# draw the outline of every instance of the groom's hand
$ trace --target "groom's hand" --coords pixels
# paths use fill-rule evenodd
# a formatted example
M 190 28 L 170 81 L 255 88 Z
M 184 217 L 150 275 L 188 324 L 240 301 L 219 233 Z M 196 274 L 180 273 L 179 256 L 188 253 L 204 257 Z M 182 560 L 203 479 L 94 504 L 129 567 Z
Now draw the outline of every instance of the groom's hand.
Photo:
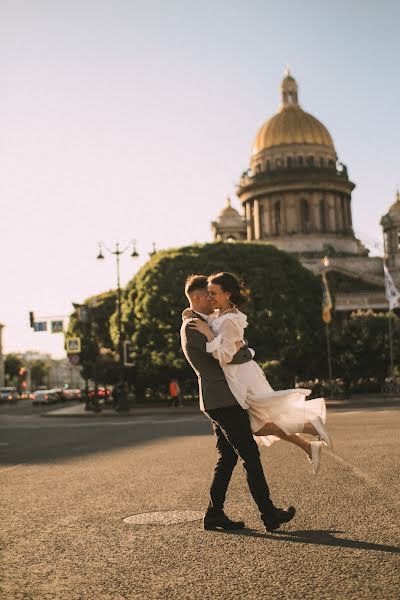
M 245 347 L 241 347 L 238 351 L 233 357 L 230 363 L 228 364 L 242 364 L 246 362 L 248 362 L 252 359 L 254 355 L 254 351 L 253 350 L 253 355 L 249 348 Z

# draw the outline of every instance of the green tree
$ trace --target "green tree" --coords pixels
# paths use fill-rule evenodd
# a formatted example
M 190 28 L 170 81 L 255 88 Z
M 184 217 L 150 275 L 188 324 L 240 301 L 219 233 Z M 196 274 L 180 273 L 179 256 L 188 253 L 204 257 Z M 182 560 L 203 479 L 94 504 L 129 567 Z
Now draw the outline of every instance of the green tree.
M 4 371 L 6 380 L 10 383 L 14 382 L 18 376 L 20 370 L 23 364 L 20 358 L 17 354 L 11 353 L 6 355 L 4 362 Z
M 175 375 L 184 383 L 189 382 L 193 386 L 193 375 L 184 358 L 180 348 L 179 331 L 181 324 L 181 311 L 188 305 L 183 290 L 187 275 L 194 273 L 210 274 L 222 270 L 234 272 L 243 278 L 251 293 L 250 300 L 246 309 L 250 325 L 245 332 L 250 344 L 256 351 L 256 357 L 259 362 L 274 360 L 283 361 L 291 376 L 308 377 L 317 376 L 321 358 L 324 353 L 324 342 L 321 315 L 321 282 L 293 257 L 266 244 L 236 243 L 213 243 L 157 252 L 126 287 L 123 298 L 123 325 L 125 339 L 132 339 L 135 349 L 135 367 L 130 370 L 130 377 L 138 388 L 166 386 L 168 380 Z M 112 332 L 115 344 L 116 337 L 115 323 Z
M 75 310 L 71 315 L 66 337 L 79 337 L 81 341 L 81 348 L 80 363 L 82 367 L 82 378 L 90 379 L 102 384 L 112 384 L 116 382 L 117 359 L 113 342 L 110 333 L 110 320 L 116 309 L 116 291 L 110 291 L 87 298 L 83 305 L 85 311 Z
M 46 379 L 49 369 L 48 365 L 44 361 L 40 360 L 35 360 L 31 362 L 30 368 L 32 387 L 35 389 L 41 386 L 46 385 Z
M 341 332 L 336 329 L 333 334 L 332 350 L 334 375 L 343 378 L 348 386 L 353 382 L 361 378 L 373 378 L 377 380 L 383 389 L 384 380 L 388 376 L 390 368 L 390 357 L 389 344 L 388 313 L 379 313 L 358 311 L 352 314 L 350 320 Z M 395 365 L 400 363 L 400 318 L 392 313 L 393 347 L 394 361 Z

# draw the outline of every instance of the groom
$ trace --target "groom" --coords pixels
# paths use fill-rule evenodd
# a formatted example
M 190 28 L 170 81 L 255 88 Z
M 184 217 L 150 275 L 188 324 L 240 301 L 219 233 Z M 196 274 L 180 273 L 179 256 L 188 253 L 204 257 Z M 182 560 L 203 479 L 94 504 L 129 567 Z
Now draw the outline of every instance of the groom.
M 228 486 L 239 456 L 242 462 L 251 494 L 258 508 L 267 531 L 274 531 L 294 517 L 295 509 L 291 506 L 286 509 L 281 509 L 274 506 L 270 498 L 269 490 L 261 464 L 258 447 L 253 437 L 247 412 L 239 404 L 231 392 L 219 363 L 206 350 L 206 337 L 191 326 L 190 319 L 183 322 L 181 330 L 181 345 L 186 358 L 198 377 L 200 408 L 211 421 L 216 439 L 216 445 L 218 456 L 211 485 L 209 505 L 204 518 L 204 530 L 214 530 L 220 528 L 225 530 L 240 529 L 246 526 L 243 521 L 233 521 L 226 516 L 223 509 Z M 186 281 L 185 294 L 196 317 L 207 321 L 208 316 L 213 312 L 207 290 L 207 277 L 200 275 L 191 275 Z M 253 358 L 249 349 L 241 348 L 232 359 L 233 364 L 245 363 Z

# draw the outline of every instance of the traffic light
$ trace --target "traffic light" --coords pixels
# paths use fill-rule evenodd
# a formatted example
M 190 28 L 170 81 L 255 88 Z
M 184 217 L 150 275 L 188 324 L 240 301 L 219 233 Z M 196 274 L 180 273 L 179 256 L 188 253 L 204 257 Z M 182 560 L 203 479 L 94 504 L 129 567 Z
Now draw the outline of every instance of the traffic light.
M 29 312 L 29 314 L 30 325 L 33 329 L 35 320 L 34 317 L 34 312 L 33 311 Z

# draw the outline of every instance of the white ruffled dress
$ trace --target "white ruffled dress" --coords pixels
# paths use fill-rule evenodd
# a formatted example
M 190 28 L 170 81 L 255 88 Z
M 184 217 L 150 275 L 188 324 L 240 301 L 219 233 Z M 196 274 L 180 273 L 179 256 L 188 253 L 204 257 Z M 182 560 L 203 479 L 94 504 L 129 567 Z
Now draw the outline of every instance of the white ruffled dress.
M 239 404 L 248 411 L 251 427 L 253 432 L 259 431 L 265 423 L 272 422 L 288 435 L 303 432 L 304 424 L 319 418 L 325 424 L 326 416 L 325 399 L 319 398 L 305 401 L 311 390 L 298 388 L 274 391 L 268 382 L 262 370 L 254 360 L 238 365 L 229 364 L 236 352 L 235 342 L 244 339 L 244 330 L 247 326 L 247 318 L 245 314 L 239 311 L 235 313 L 226 313 L 220 316 L 216 315 L 209 318 L 209 324 L 215 336 L 214 340 L 206 344 L 207 352 L 211 353 L 219 362 L 224 372 L 229 387 Z M 279 438 L 272 436 L 255 436 L 256 442 L 268 446 Z

